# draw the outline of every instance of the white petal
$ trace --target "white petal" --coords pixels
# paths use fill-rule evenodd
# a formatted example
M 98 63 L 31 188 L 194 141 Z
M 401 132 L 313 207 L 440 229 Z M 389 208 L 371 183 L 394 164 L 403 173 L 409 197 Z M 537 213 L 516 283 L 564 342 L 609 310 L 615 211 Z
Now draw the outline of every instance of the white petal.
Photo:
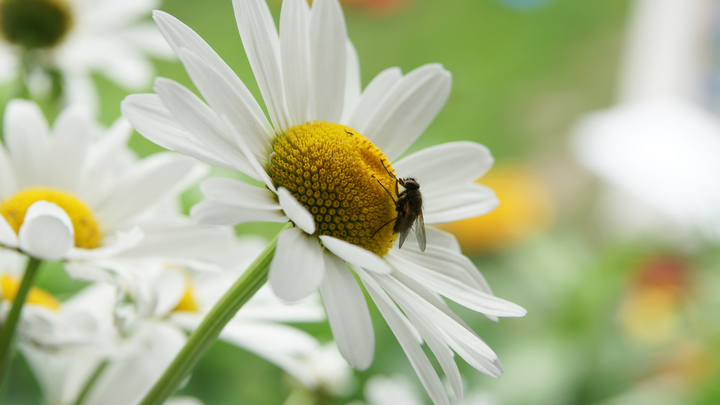
M 45 201 L 37 201 L 28 208 L 24 221 L 19 230 L 18 235 L 19 246 L 21 250 L 31 256 L 44 260 L 58 260 L 66 257 L 74 244 L 74 230 L 71 220 L 65 211 L 55 204 Z
M 346 40 L 347 36 L 344 18 L 339 2 L 335 0 L 317 0 L 312 4 L 310 20 L 311 77 L 313 107 L 310 112 L 313 119 L 329 122 L 339 122 L 342 115 L 346 82 Z
M 249 323 L 245 322 L 236 324 L 231 321 L 223 330 L 220 335 L 220 339 L 256 354 L 277 365 L 307 386 L 313 386 L 317 384 L 316 377 L 307 371 L 308 367 L 301 361 L 302 357 L 309 356 L 320 344 L 310 335 L 293 327 L 279 324 L 261 323 Z
M 220 119 L 214 112 L 193 93 L 178 83 L 169 79 L 156 78 L 154 89 L 165 105 L 179 124 L 183 126 L 188 132 L 196 135 L 198 141 L 203 143 L 206 147 L 225 162 L 230 162 L 242 172 L 247 173 L 252 170 L 249 163 L 242 153 L 235 145 Z
M 121 110 L 123 115 L 139 133 L 149 140 L 164 148 L 181 153 L 212 165 L 235 171 L 241 170 L 232 162 L 228 162 L 209 149 L 207 145 L 199 141 L 196 136 L 189 133 L 177 123 L 173 115 L 167 109 L 160 98 L 154 94 L 134 94 L 126 97 L 121 104 Z M 254 171 L 246 174 L 255 176 Z
M 415 69 L 400 80 L 376 107 L 372 114 L 367 119 L 368 125 L 362 133 L 384 152 L 391 161 L 395 159 L 403 152 L 417 139 L 437 115 L 449 96 L 451 85 L 451 74 L 437 64 L 428 64 Z
M 207 171 L 207 167 L 192 159 L 168 152 L 151 155 L 135 165 L 120 178 L 114 188 L 97 207 L 96 214 L 107 229 L 113 229 L 142 214 L 144 210 L 151 208 L 164 199 L 178 194 L 205 175 Z
M 234 247 L 234 232 L 230 228 L 214 226 L 203 226 L 190 221 L 166 220 L 158 220 L 146 221 L 139 224 L 145 236 L 140 244 L 124 253 L 123 257 L 144 257 L 163 256 L 169 259 L 188 259 L 205 258 L 209 259 L 215 255 L 225 253 Z
M 68 262 L 64 264 L 64 269 L 71 278 L 81 280 L 99 283 L 107 283 L 109 284 L 114 283 L 114 279 L 110 272 L 106 269 L 97 267 L 95 264 L 90 264 L 78 262 Z
M 287 222 L 288 218 L 281 209 L 247 206 L 226 203 L 214 200 L 207 200 L 194 205 L 190 210 L 190 215 L 192 219 L 200 223 L 215 225 L 232 225 L 249 222 Z
M 244 84 L 231 69 L 204 40 L 191 29 L 170 15 L 161 11 L 155 10 L 153 16 L 163 34 L 178 55 L 182 54 L 179 49 L 185 48 L 205 62 L 211 69 L 212 77 L 199 76 L 197 81 L 193 80 L 196 84 L 200 84 L 200 91 L 211 106 L 218 111 L 222 111 L 231 117 L 244 117 L 249 118 L 249 128 L 260 128 L 263 133 L 272 133 L 272 129 L 263 112 L 257 102 Z M 226 107 L 221 104 L 215 105 L 212 87 L 208 87 L 206 92 L 203 84 L 208 83 L 223 83 L 227 85 L 229 90 L 236 99 Z M 220 78 L 214 78 L 217 74 Z
M 450 348 L 436 334 L 431 325 L 426 324 L 423 319 L 416 316 L 411 312 L 406 314 L 410 322 L 414 325 L 437 359 L 446 375 L 458 401 L 462 401 L 463 397 L 462 377 L 454 360 L 454 354 Z
M 346 125 L 364 134 L 370 122 L 368 120 L 375 110 L 377 106 L 387 95 L 397 82 L 402 79 L 402 73 L 399 67 L 393 67 L 384 70 L 374 77 L 362 93 L 356 104 L 350 108 L 346 108 L 347 117 L 342 120 Z
M 249 162 L 255 173 L 253 177 L 265 183 L 266 187 L 272 191 L 276 191 L 274 184 L 264 167 L 264 163 L 262 163 L 257 156 L 255 156 L 242 135 L 227 116 L 222 115 L 221 118 L 226 127 L 233 133 L 238 147 Z
M 48 156 L 46 167 L 47 172 L 44 184 L 48 186 L 69 190 L 75 190 L 80 177 L 81 172 L 87 153 L 92 120 L 88 110 L 78 105 L 66 108 L 55 120 L 53 131 L 54 135 L 52 142 L 52 152 Z
M 92 77 L 83 73 L 68 69 L 63 69 L 63 100 L 65 104 L 78 104 L 83 105 L 90 109 L 92 114 L 96 114 L 99 104 L 99 94 Z
M 424 220 L 429 224 L 453 221 L 485 214 L 493 210 L 499 204 L 493 191 L 486 187 L 475 183 L 474 180 L 485 174 L 493 164 L 493 159 L 487 148 L 474 142 L 452 142 L 428 148 L 402 159 L 393 165 L 399 177 L 413 177 L 420 185 L 424 203 Z
M 343 115 L 340 122 L 346 122 L 351 112 L 359 101 L 361 92 L 361 86 L 360 65 L 356 49 L 348 37 L 346 44 L 346 53 L 347 57 L 346 68 L 346 73 L 345 98 L 344 102 Z
M 282 209 L 275 194 L 266 188 L 258 187 L 236 179 L 215 177 L 206 180 L 201 183 L 200 188 L 204 195 L 218 201 L 233 205 L 246 206 L 250 208 L 257 208 L 277 210 Z
M 163 405 L 203 405 L 203 402 L 198 399 L 193 397 L 181 396 L 174 396 L 165 401 Z
M 117 255 L 138 245 L 142 240 L 144 235 L 138 226 L 126 231 L 117 231 L 113 243 L 94 249 L 89 249 L 73 248 L 68 257 L 72 260 L 96 260 L 111 257 Z
M 377 255 L 361 247 L 344 241 L 340 239 L 325 235 L 321 235 L 320 238 L 324 246 L 333 253 L 347 262 L 378 273 L 391 273 L 391 268 L 387 262 Z
M 441 269 L 454 274 L 464 280 L 464 282 L 488 294 L 493 295 L 491 288 L 481 273 L 470 259 L 462 254 L 457 241 L 454 236 L 445 232 L 430 228 L 427 231 L 429 249 L 424 252 L 420 251 L 416 245 L 411 245 L 400 250 L 393 251 L 393 253 L 429 268 Z
M 0 215 L 0 245 L 12 248 L 16 248 L 18 245 L 17 235 L 14 230 L 2 215 Z
M 84 404 L 89 405 L 126 405 L 140 402 L 170 364 L 186 342 L 186 336 L 178 329 L 167 324 L 154 323 L 149 325 L 145 325 L 131 338 L 139 351 L 130 356 L 111 359 L 108 365 L 92 387 Z
M 218 116 L 224 116 L 233 125 L 222 125 L 226 128 L 221 134 L 227 132 L 226 139 L 236 148 L 240 140 L 247 144 L 255 158 L 265 159 L 271 150 L 271 143 L 276 133 L 271 129 L 264 116 L 258 117 L 254 113 L 255 108 L 243 104 L 244 99 L 212 66 L 195 54 L 191 53 L 185 49 L 180 49 L 180 55 L 184 62 L 188 73 L 199 88 L 204 90 L 203 96 Z M 233 128 L 237 131 L 229 131 Z
M 48 134 L 48 124 L 40 108 L 33 102 L 15 99 L 10 101 L 6 108 L 4 122 L 4 139 L 12 158 L 18 181 L 17 187 L 23 188 L 35 184 L 41 184 L 45 173 L 46 157 L 49 139 Z
M 152 283 L 156 285 L 155 289 L 157 293 L 157 301 L 155 309 L 155 315 L 160 316 L 165 316 L 171 313 L 183 297 L 186 291 L 188 283 L 188 276 L 182 271 L 178 269 L 168 269 L 160 274 Z
M 449 405 L 449 400 L 440 379 L 429 360 L 416 340 L 412 332 L 408 327 L 404 316 L 397 307 L 378 284 L 367 274 L 361 273 L 361 277 L 366 288 L 373 300 L 406 354 L 412 366 L 429 395 L 434 404 L 440 404 Z
M 310 60 L 309 25 L 309 10 L 308 3 L 304 0 L 288 0 L 283 2 L 280 18 L 280 46 L 282 54 L 282 68 L 287 104 L 292 123 L 298 124 L 310 121 L 309 109 L 310 87 L 309 79 L 311 75 Z
M 424 221 L 429 224 L 434 224 L 450 222 L 486 214 L 492 211 L 498 206 L 499 202 L 493 190 L 485 186 L 478 184 L 470 184 L 466 186 L 443 194 L 437 192 L 423 193 L 424 213 Z
M 283 87 L 280 58 L 280 47 L 278 35 L 271 14 L 265 1 L 257 0 L 233 0 L 233 6 L 238 27 L 244 48 L 275 129 L 281 132 L 292 126 L 286 104 Z
M 6 151 L 5 147 L 0 141 L 0 200 L 3 200 L 13 195 L 17 189 L 17 185 L 16 178 L 10 157 Z
M 278 238 L 277 247 L 269 271 L 268 279 L 274 293 L 285 302 L 293 302 L 298 301 L 308 296 L 317 289 L 325 273 L 321 248 L 316 237 L 308 235 L 297 228 L 292 228 L 283 231 Z
M 501 371 L 494 363 L 497 357 L 490 347 L 473 332 L 419 296 L 413 291 L 393 277 L 384 275 L 374 275 L 375 280 L 382 282 L 382 286 L 405 311 L 413 311 L 417 316 L 426 318 L 428 322 L 436 327 L 436 331 L 441 334 L 444 341 L 471 365 L 480 371 L 494 377 L 501 376 Z
M 306 208 L 299 202 L 295 198 L 285 187 L 279 187 L 277 193 L 279 202 L 285 213 L 297 226 L 311 236 L 316 230 L 314 218 Z
M 527 311 L 517 305 L 481 291 L 468 284 L 466 280 L 447 270 L 449 266 L 443 267 L 428 268 L 419 263 L 405 259 L 397 252 L 393 251 L 388 256 L 387 260 L 399 271 L 416 280 L 428 288 L 472 310 L 487 314 L 498 316 L 525 316 Z
M 462 141 L 446 143 L 430 147 L 410 155 L 392 164 L 399 177 L 414 177 L 421 186 L 421 191 L 435 192 L 439 193 L 443 190 L 455 189 L 466 184 L 471 183 L 482 176 L 492 167 L 494 160 L 489 150 L 484 146 L 474 142 L 466 142 Z
M 325 276 L 320 287 L 321 293 L 333 335 L 340 351 L 349 363 L 360 370 L 366 370 L 370 365 L 374 355 L 374 335 L 372 323 L 366 302 L 362 291 L 354 277 L 343 261 L 332 254 L 326 253 L 324 257 L 325 267 Z

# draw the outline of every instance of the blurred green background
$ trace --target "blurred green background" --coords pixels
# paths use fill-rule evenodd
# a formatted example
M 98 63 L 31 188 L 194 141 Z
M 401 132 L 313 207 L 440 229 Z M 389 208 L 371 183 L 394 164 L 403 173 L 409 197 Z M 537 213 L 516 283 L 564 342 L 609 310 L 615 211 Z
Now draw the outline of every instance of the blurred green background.
M 613 105 L 617 74 L 630 0 L 566 0 L 538 1 L 532 8 L 517 0 L 407 0 L 388 9 L 365 7 L 362 0 L 356 0 L 345 8 L 348 31 L 360 57 L 363 86 L 386 67 L 399 66 L 405 73 L 426 63 L 441 62 L 453 75 L 453 91 L 444 109 L 410 151 L 447 141 L 473 140 L 489 147 L 499 164 L 520 165 L 540 179 L 556 212 L 535 237 L 482 252 L 469 253 L 498 296 L 520 304 L 529 311 L 525 318 L 503 319 L 497 324 L 461 307 L 450 304 L 498 354 L 506 369 L 499 381 L 478 373 L 458 358 L 468 392 L 483 391 L 493 394 L 500 404 L 720 404 L 718 369 L 717 265 L 720 261 L 720 250 L 705 245 L 690 252 L 649 240 L 609 240 L 600 238 L 590 217 L 595 184 L 571 159 L 567 142 L 569 130 L 581 114 Z M 207 404 L 282 404 L 296 384 L 277 367 L 227 344 L 217 343 L 206 355 L 181 393 L 198 397 Z M 167 0 L 161 7 L 197 31 L 238 74 L 259 101 L 260 96 L 241 45 L 230 0 Z M 341 404 L 363 399 L 362 383 L 373 375 L 405 374 L 423 392 L 407 360 L 379 313 L 372 307 L 377 344 L 375 361 L 369 370 L 356 373 L 357 383 L 350 398 L 323 397 L 322 404 Z M 11 380 L 14 398 L 4 393 L 7 403 L 40 403 L 36 385 L 19 359 Z M 108 125 L 119 116 L 119 103 L 128 93 L 101 77 L 96 78 L 102 98 L 100 120 Z M 157 73 L 195 89 L 181 65 L 177 62 L 156 61 Z M 135 133 L 130 145 L 142 156 L 161 150 Z M 255 232 L 271 238 L 278 226 L 251 224 L 237 228 L 239 233 Z M 298 326 L 325 340 L 332 338 L 327 324 Z M 194 189 L 184 195 L 186 209 L 203 197 Z M 57 280 L 48 276 L 40 283 L 57 290 Z M 277 20 L 281 1 L 268 0 Z M 230 176 L 228 172 L 215 169 L 214 175 Z

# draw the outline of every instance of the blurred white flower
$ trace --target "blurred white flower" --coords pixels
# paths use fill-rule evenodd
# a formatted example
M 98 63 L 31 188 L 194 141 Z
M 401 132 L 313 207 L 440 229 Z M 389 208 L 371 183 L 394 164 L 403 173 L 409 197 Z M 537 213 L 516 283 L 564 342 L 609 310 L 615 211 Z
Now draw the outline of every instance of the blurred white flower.
M 419 395 L 415 387 L 403 375 L 396 375 L 391 377 L 377 376 L 371 377 L 366 383 L 364 389 L 364 394 L 366 401 L 366 405 L 422 405 L 426 403 L 424 399 Z M 483 392 L 470 392 L 463 401 L 454 401 L 453 404 L 462 405 L 500 405 L 494 396 Z M 354 402 L 349 405 L 363 405 L 362 403 Z
M 349 394 L 355 384 L 354 374 L 352 369 L 339 351 L 335 342 L 329 342 L 317 348 L 308 354 L 301 360 L 304 377 L 300 381 L 306 380 L 305 386 L 312 390 L 317 390 L 330 393 L 335 396 L 345 396 Z
M 583 119 L 574 131 L 573 148 L 579 162 L 608 183 L 610 188 L 602 199 L 610 213 L 614 227 L 621 232 L 653 231 L 668 238 L 681 238 L 700 231 L 717 241 L 720 235 L 720 121 L 705 105 L 709 98 L 708 83 L 713 19 L 718 9 L 718 2 L 709 0 L 637 0 L 635 5 L 622 72 L 619 105 L 605 111 L 594 113 Z
M 192 224 L 168 208 L 167 203 L 206 173 L 206 167 L 191 159 L 168 153 L 156 154 L 141 160 L 135 159 L 126 144 L 132 129 L 122 118 L 104 132 L 83 108 L 76 106 L 65 109 L 50 129 L 38 106 L 28 101 L 13 100 L 9 103 L 4 116 L 5 145 L 0 145 L 0 244 L 10 248 L 16 248 L 38 258 L 52 260 L 67 259 L 66 268 L 72 276 L 88 279 L 111 279 L 104 269 L 110 269 L 121 274 L 140 259 L 171 261 L 195 260 L 211 255 L 219 249 L 226 249 L 232 240 L 233 234 L 230 229 Z
M 4 82 L 18 75 L 23 64 L 28 64 L 35 69 L 25 73 L 25 79 L 32 90 L 49 88 L 51 80 L 48 75 L 55 71 L 60 73 L 65 98 L 68 103 L 80 102 L 92 108 L 98 105 L 98 95 L 91 77 L 91 73 L 100 73 L 121 86 L 133 90 L 139 90 L 147 86 L 154 75 L 154 68 L 148 57 L 170 58 L 173 54 L 153 24 L 143 19 L 148 17 L 151 10 L 159 6 L 160 0 L 3 0 L 0 4 L 0 13 L 3 17 L 0 27 L 0 82 Z
M 82 392 L 86 391 L 82 405 L 133 405 L 139 403 L 170 364 L 185 343 L 186 335 L 170 325 L 152 322 L 142 322 L 134 325 L 132 330 L 127 332 L 129 336 L 117 342 L 115 350 L 107 350 L 103 353 L 97 353 L 78 351 L 51 351 L 45 348 L 24 344 L 20 345 L 22 352 L 36 377 L 48 404 L 57 405 L 70 405 L 75 404 Z
M 325 321 L 325 314 L 316 294 L 300 302 L 291 305 L 281 302 L 266 285 L 260 289 L 227 324 L 220 334 L 220 339 L 253 353 L 279 366 L 307 387 L 312 388 L 319 384 L 317 375 L 309 372 L 305 360 L 319 349 L 318 341 L 307 333 L 281 322 L 296 323 Z M 148 288 L 156 295 L 136 304 L 142 306 L 154 305 L 152 317 L 191 331 L 197 327 L 216 303 L 264 249 L 267 242 L 257 237 L 242 237 L 214 261 L 225 271 L 199 272 L 177 267 L 169 267 L 154 280 L 149 280 Z
M 227 225 L 251 221 L 292 222 L 298 226 L 281 232 L 268 277 L 274 292 L 286 302 L 295 302 L 320 290 L 335 340 L 343 356 L 357 369 L 368 369 L 374 354 L 374 332 L 363 292 L 348 265 L 352 266 L 392 329 L 433 400 L 440 405 L 449 403 L 441 381 L 419 343 L 426 342 L 446 372 L 457 395 L 462 397 L 462 385 L 453 356 L 453 350 L 480 371 L 499 378 L 503 370 L 496 354 L 447 307 L 437 293 L 488 316 L 524 316 L 525 309 L 496 297 L 473 264 L 461 254 L 454 238 L 428 228 L 426 249 L 424 238 L 406 243 L 401 251 L 391 224 L 398 216 L 392 192 L 398 192 L 391 172 L 415 176 L 422 185 L 424 218 L 428 224 L 447 222 L 484 214 L 498 206 L 493 191 L 473 182 L 491 167 L 493 159 L 486 147 L 470 142 L 458 142 L 432 147 L 396 161 L 433 120 L 450 95 L 451 75 L 439 64 L 427 64 L 403 76 L 397 67 L 381 72 L 361 94 L 358 58 L 347 36 L 342 9 L 336 0 L 315 0 L 310 8 L 304 0 L 283 1 L 279 35 L 267 5 L 263 0 L 237 0 L 233 2 L 240 35 L 268 111 L 269 121 L 246 87 L 218 55 L 192 30 L 166 13 L 153 13 L 163 35 L 179 56 L 207 104 L 183 86 L 169 79 L 156 79 L 155 94 L 131 95 L 122 104 L 123 115 L 146 137 L 160 145 L 215 165 L 244 173 L 262 183 L 261 187 L 231 179 L 209 179 L 201 188 L 210 199 L 192 207 L 191 216 L 204 223 Z
M 376 376 L 369 379 L 365 384 L 364 393 L 367 405 L 421 405 L 426 402 L 419 396 L 415 388 L 403 375 L 396 375 L 392 377 Z
M 60 302 L 51 294 L 37 287 L 32 288 L 26 301 L 16 333 L 19 342 L 45 348 L 49 350 L 84 350 L 88 352 L 100 352 L 113 345 L 118 336 L 114 323 L 114 313 L 116 305 L 117 288 L 109 284 L 94 284 L 83 289 L 64 302 Z M 16 252 L 0 249 L 0 322 L 5 319 L 10 309 L 22 277 L 27 257 Z

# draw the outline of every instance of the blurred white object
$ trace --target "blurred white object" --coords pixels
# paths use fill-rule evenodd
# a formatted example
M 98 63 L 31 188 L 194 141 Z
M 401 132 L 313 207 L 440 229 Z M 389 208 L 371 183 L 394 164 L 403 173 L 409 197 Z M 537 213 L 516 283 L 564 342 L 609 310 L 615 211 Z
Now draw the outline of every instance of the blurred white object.
M 379 376 L 374 376 L 365 383 L 364 394 L 368 405 L 423 405 L 425 402 L 414 387 L 407 378 L 401 375 L 396 375 L 391 377 Z M 499 405 L 496 399 L 490 395 L 482 392 L 471 392 L 464 400 L 459 402 L 455 401 L 453 403 L 459 405 Z M 350 405 L 362 405 L 364 404 L 355 402 Z
M 589 116 L 580 124 L 575 145 L 576 155 L 586 167 L 614 186 L 625 192 L 637 196 L 640 200 L 679 225 L 699 228 L 710 233 L 715 233 L 720 222 L 720 126 L 716 118 L 690 102 L 667 99 L 622 106 Z
M 622 72 L 619 106 L 589 115 L 576 126 L 572 147 L 581 164 L 604 180 L 611 186 L 602 200 L 617 231 L 627 232 L 668 230 L 671 238 L 682 237 L 699 230 L 712 239 L 720 238 L 720 120 L 703 105 L 708 93 L 709 65 L 712 53 L 712 25 L 718 9 L 718 0 L 638 0 L 635 5 Z
M 717 15 L 717 0 L 636 0 L 632 12 L 621 73 L 619 93 L 619 101 L 623 103 L 644 101 L 668 97 L 678 97 L 696 101 L 701 99 L 706 89 L 705 83 L 708 69 L 712 60 L 710 52 L 712 45 L 712 26 Z

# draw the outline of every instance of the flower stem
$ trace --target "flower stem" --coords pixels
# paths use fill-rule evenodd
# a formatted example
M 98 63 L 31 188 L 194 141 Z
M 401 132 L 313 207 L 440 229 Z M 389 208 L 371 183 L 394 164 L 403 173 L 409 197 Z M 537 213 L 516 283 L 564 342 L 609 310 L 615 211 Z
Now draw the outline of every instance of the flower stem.
M 267 280 L 268 272 L 275 250 L 279 233 L 242 275 L 220 299 L 205 317 L 198 327 L 193 331 L 185 345 L 165 372 L 146 396 L 140 405 L 160 405 L 175 392 L 202 356 L 217 338 L 221 331 L 240 309 L 260 288 Z M 283 230 L 291 226 L 287 225 Z
M 12 353 L 11 347 L 14 339 L 14 333 L 18 322 L 20 318 L 21 311 L 36 277 L 42 261 L 38 259 L 30 257 L 20 285 L 17 291 L 10 311 L 0 332 L 0 383 L 2 383 L 9 365 L 9 361 Z
M 98 366 L 95 371 L 87 382 L 78 396 L 75 405 L 82 405 L 84 402 L 92 387 L 98 379 L 108 364 L 108 360 L 103 360 Z

